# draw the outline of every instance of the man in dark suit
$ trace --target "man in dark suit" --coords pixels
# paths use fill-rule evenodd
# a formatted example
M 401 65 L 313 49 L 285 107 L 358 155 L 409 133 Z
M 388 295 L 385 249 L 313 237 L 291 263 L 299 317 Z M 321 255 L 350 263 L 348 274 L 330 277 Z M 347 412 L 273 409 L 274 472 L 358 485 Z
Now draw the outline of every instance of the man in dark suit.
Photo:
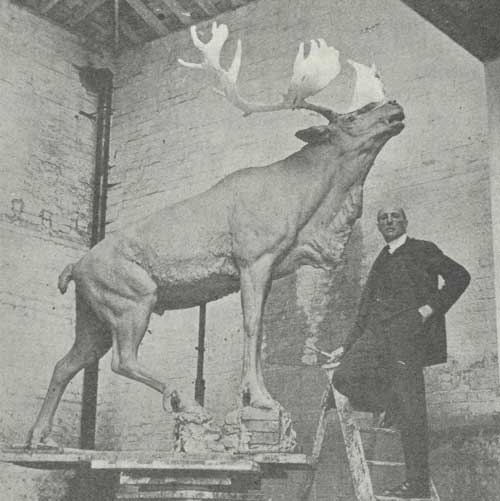
M 428 466 L 428 434 L 423 367 L 447 361 L 446 343 L 445 314 L 465 290 L 470 280 L 470 275 L 462 266 L 448 257 L 433 243 L 408 237 L 406 233 L 407 219 L 403 209 L 390 207 L 379 210 L 377 218 L 378 228 L 388 245 L 384 248 L 376 259 L 369 274 L 362 296 L 356 320 L 342 347 L 331 354 L 341 362 L 333 375 L 333 384 L 338 391 L 348 397 L 354 409 L 390 415 L 401 432 L 406 468 L 406 482 L 389 490 L 383 494 L 403 498 L 430 497 L 430 486 Z M 441 288 L 438 284 L 439 275 L 445 281 Z

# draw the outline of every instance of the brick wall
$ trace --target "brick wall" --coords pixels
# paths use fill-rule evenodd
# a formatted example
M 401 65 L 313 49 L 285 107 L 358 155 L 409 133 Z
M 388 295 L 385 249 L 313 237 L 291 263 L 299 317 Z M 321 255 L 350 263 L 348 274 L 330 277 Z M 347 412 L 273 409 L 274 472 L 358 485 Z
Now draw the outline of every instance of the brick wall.
M 304 341 L 314 336 L 322 348 L 336 347 L 351 321 L 359 294 L 371 262 L 382 244 L 373 219 L 379 204 L 390 198 L 406 205 L 412 236 L 435 241 L 444 251 L 468 267 L 474 279 L 466 294 L 448 315 L 450 363 L 428 370 L 429 408 L 433 428 L 490 420 L 499 407 L 490 202 L 489 198 L 487 109 L 483 65 L 398 1 L 345 0 L 333 3 L 325 0 L 272 0 L 250 4 L 217 19 L 229 25 L 231 34 L 222 59 L 227 66 L 239 37 L 243 43 L 243 62 L 240 74 L 242 94 L 263 101 L 275 100 L 286 88 L 298 42 L 321 36 L 341 50 L 341 55 L 367 63 L 376 61 L 390 96 L 397 98 L 407 112 L 406 130 L 383 149 L 366 183 L 364 215 L 350 242 L 344 265 L 330 275 L 307 268 L 274 284 L 266 316 L 266 369 L 269 388 L 293 412 L 301 440 L 307 450 L 311 445 L 324 378 L 304 351 Z M 113 154 L 116 164 L 111 181 L 121 183 L 111 194 L 110 206 L 111 232 L 163 206 L 201 192 L 225 175 L 243 166 L 268 164 L 300 148 L 301 144 L 294 136 L 295 131 L 321 121 L 300 111 L 245 117 L 211 91 L 211 82 L 201 73 L 178 66 L 177 57 L 195 61 L 199 58 L 187 32 L 180 32 L 119 57 L 113 133 Z M 114 428 L 101 435 L 101 442 L 145 447 L 140 428 L 144 422 L 162 436 L 153 438 L 157 447 L 168 447 L 170 423 L 159 410 L 159 398 L 139 385 L 103 377 L 101 420 Z M 207 406 L 219 416 L 233 403 L 240 371 L 241 331 L 238 299 L 231 297 L 208 306 L 208 342 Z M 143 349 L 143 359 L 173 385 L 190 388 L 194 379 L 197 311 L 191 310 L 155 319 Z M 343 110 L 352 89 L 352 74 L 347 68 L 334 84 L 315 101 Z M 118 438 L 124 422 L 135 431 Z M 126 411 L 131 402 L 140 402 L 134 414 Z M 327 493 L 329 472 L 319 484 Z M 127 388 L 125 403 L 115 397 Z
M 493 249 L 495 268 L 495 295 L 497 308 L 497 312 L 500 312 L 500 58 L 485 64 L 489 114 L 490 149 L 490 179 L 491 185 L 490 190 L 492 211 Z M 500 315 L 497 313 L 497 335 L 500 343 Z
M 88 246 L 88 226 L 90 219 L 95 131 L 93 123 L 79 114 L 80 110 L 95 111 L 95 98 L 82 87 L 75 65 L 85 66 L 92 56 L 80 47 L 77 38 L 9 3 L 2 3 L 0 10 L 0 141 L 2 182 L 0 186 L 0 230 L 2 274 L 0 301 L 3 346 L 0 353 L 2 395 L 0 437 L 2 446 L 23 442 L 37 414 L 55 363 L 71 346 L 74 335 L 73 292 L 61 297 L 57 288 L 57 278 L 64 265 L 77 259 Z M 3 499 L 58 499 L 66 493 L 68 474 L 40 472 L 3 465 L 0 474 Z M 54 436 L 68 446 L 78 446 L 81 378 L 77 378 L 67 389 L 56 418 Z

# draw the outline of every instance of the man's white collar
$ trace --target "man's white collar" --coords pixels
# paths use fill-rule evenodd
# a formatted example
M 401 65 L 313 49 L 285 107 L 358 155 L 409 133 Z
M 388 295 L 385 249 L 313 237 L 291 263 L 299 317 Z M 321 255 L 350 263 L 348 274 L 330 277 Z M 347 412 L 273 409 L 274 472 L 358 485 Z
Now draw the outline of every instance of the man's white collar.
M 388 243 L 389 249 L 389 253 L 391 254 L 395 252 L 398 248 L 405 244 L 408 237 L 408 236 L 405 232 L 404 234 Z

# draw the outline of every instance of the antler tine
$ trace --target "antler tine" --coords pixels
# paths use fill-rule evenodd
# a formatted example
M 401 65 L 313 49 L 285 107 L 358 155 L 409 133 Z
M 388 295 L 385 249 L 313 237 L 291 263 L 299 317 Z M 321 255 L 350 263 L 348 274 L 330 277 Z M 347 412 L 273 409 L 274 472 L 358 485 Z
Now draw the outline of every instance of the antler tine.
M 237 45 L 232 62 L 228 70 L 224 70 L 220 64 L 220 55 L 222 48 L 228 37 L 228 30 L 226 25 L 222 24 L 218 26 L 215 21 L 212 25 L 212 39 L 205 44 L 199 39 L 195 26 L 191 26 L 191 36 L 194 44 L 201 52 L 203 56 L 203 63 L 193 63 L 178 59 L 179 63 L 189 68 L 204 69 L 215 74 L 222 89 L 215 89 L 216 93 L 225 96 L 229 101 L 246 115 L 256 112 L 265 112 L 289 109 L 307 109 L 320 114 L 332 122 L 338 115 L 331 110 L 305 101 L 306 97 L 316 94 L 332 81 L 341 69 L 338 60 L 338 52 L 332 47 L 328 47 L 325 40 L 311 41 L 311 49 L 308 56 L 304 58 L 304 44 L 301 43 L 295 62 L 293 75 L 287 92 L 280 102 L 268 104 L 248 101 L 240 95 L 237 85 L 237 80 L 241 63 L 242 49 L 241 40 L 237 40 Z

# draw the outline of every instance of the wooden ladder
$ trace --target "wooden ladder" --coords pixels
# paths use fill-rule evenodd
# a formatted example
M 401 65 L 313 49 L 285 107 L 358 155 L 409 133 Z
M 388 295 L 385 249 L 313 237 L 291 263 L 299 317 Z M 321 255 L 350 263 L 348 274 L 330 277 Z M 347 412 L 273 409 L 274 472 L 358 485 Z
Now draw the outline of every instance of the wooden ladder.
M 405 466 L 400 435 L 398 431 L 391 429 L 373 427 L 373 418 L 371 413 L 361 413 L 353 411 L 347 398 L 334 388 L 332 382 L 333 370 L 327 370 L 329 385 L 334 397 L 338 416 L 342 432 L 357 501 L 399 501 L 403 498 L 384 496 L 380 494 L 388 487 L 395 486 L 403 482 L 405 478 Z M 433 481 L 431 479 L 431 501 L 439 501 L 439 497 Z
M 343 395 L 336 391 L 332 383 L 334 368 L 333 364 L 323 366 L 327 374 L 329 385 L 322 402 L 318 426 L 312 452 L 312 462 L 313 468 L 309 474 L 299 497 L 300 501 L 308 501 L 319 461 L 322 446 L 326 432 L 326 413 L 333 408 L 331 398 L 335 399 L 335 405 L 341 427 L 355 494 L 357 501 L 402 501 L 401 498 L 384 496 L 380 493 L 388 487 L 397 485 L 404 481 L 405 475 L 405 466 L 400 435 L 396 430 L 374 427 L 372 414 L 353 411 L 347 398 Z M 440 501 L 435 485 L 431 479 L 431 501 Z M 420 498 L 414 498 L 413 501 L 420 501 Z

